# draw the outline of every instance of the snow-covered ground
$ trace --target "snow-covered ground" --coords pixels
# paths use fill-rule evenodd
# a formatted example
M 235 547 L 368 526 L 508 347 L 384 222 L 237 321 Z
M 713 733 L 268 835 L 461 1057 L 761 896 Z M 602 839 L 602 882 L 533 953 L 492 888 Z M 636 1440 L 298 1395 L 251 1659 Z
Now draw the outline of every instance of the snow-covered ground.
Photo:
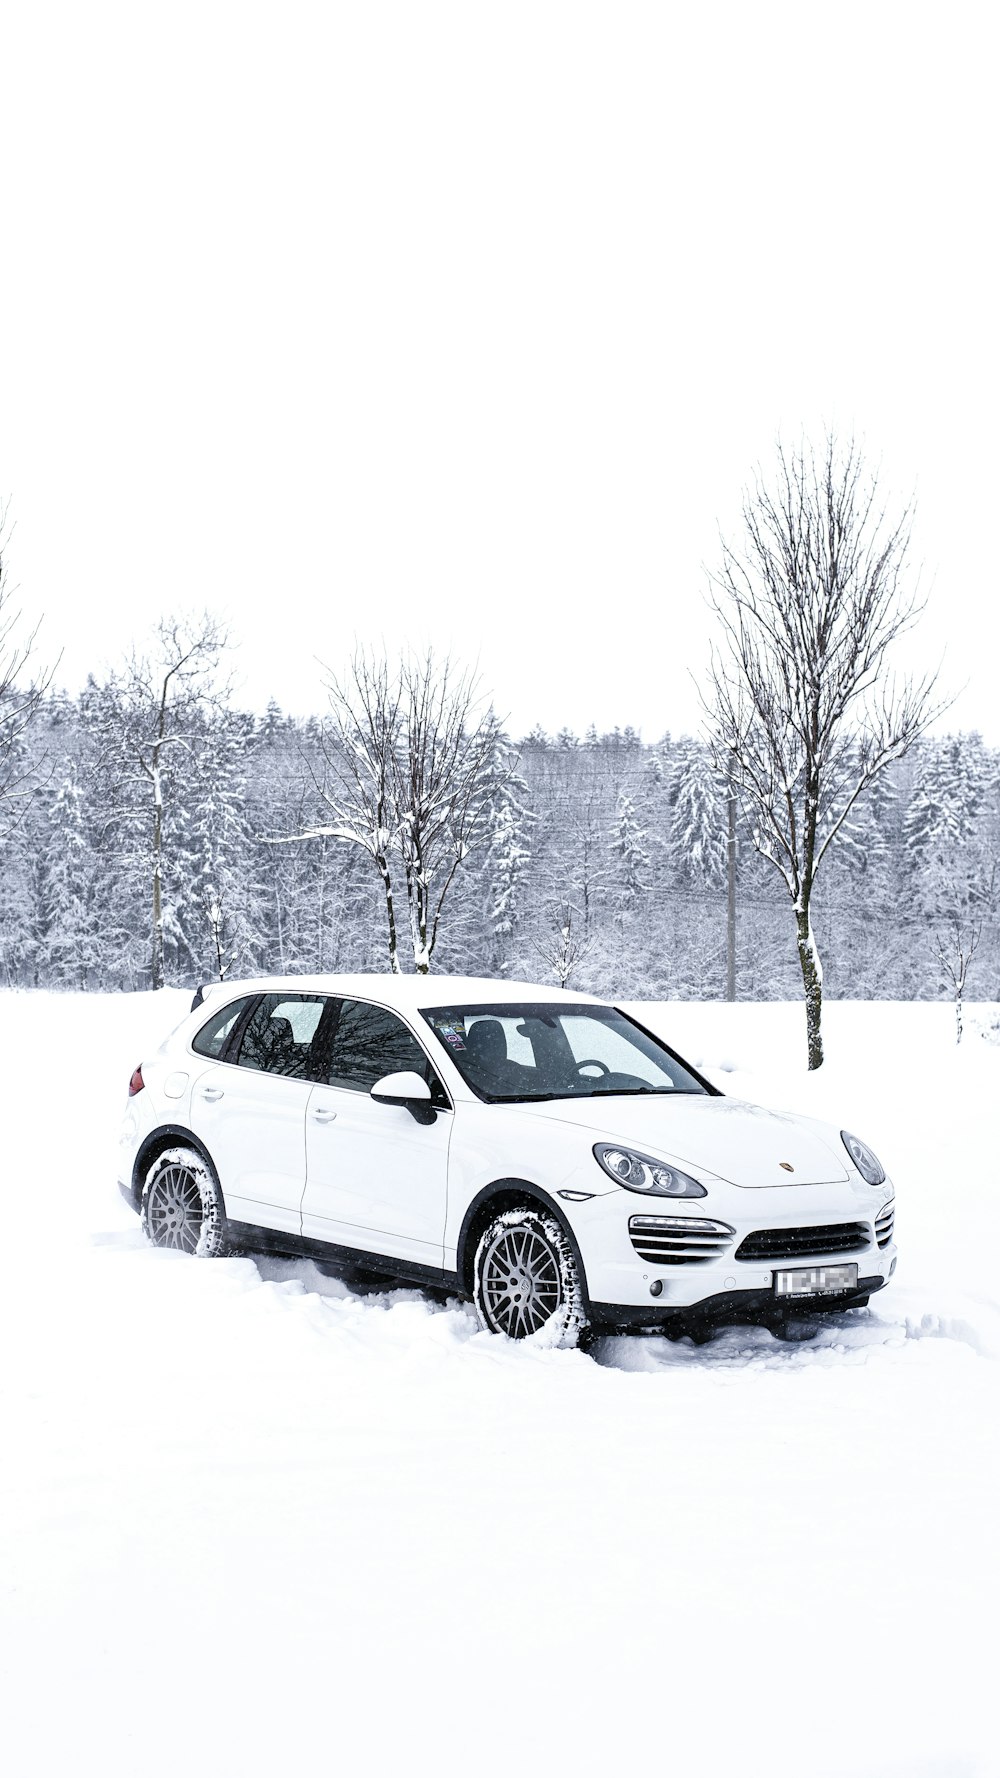
M 4 1174 L 0 1508 L 0 1746 L 11 1777 L 245 1778 L 302 1771 L 758 1775 L 787 1771 L 823 1778 L 989 1778 L 1000 1772 L 996 1629 L 1000 1495 L 1000 1198 L 995 1127 L 1000 1096 L 1000 1047 L 978 1032 L 997 1008 L 974 1008 L 959 1052 L 948 1007 L 832 1004 L 826 1009 L 827 1067 L 806 1076 L 801 1010 L 783 1005 L 646 1007 L 645 1018 L 738 1095 L 834 1118 L 872 1143 L 897 1182 L 900 1270 L 871 1310 L 833 1318 L 806 1344 L 743 1329 L 704 1345 L 609 1338 L 591 1355 L 512 1346 L 478 1332 L 470 1308 L 407 1290 L 361 1297 L 306 1263 L 195 1260 L 149 1249 L 114 1187 L 115 1135 L 129 1072 L 187 1006 L 187 995 L 0 995 Z

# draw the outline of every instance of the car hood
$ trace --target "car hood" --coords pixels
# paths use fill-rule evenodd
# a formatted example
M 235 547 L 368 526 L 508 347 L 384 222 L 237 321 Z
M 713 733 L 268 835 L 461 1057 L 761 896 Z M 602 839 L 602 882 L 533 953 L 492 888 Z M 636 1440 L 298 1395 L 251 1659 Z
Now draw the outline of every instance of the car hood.
M 614 1097 L 518 1104 L 516 1110 L 525 1116 L 552 1120 L 588 1131 L 594 1139 L 617 1142 L 672 1160 L 697 1176 L 708 1174 L 737 1186 L 752 1189 L 840 1182 L 849 1179 L 847 1168 L 837 1152 L 840 1145 L 836 1132 L 803 1118 L 762 1108 L 727 1096 L 678 1095 L 674 1097 Z

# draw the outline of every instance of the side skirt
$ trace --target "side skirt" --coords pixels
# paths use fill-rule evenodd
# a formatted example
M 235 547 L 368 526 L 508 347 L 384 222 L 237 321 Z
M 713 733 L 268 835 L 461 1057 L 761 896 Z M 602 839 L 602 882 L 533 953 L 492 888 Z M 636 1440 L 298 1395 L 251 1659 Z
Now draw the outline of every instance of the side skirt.
M 433 1287 L 466 1296 L 456 1272 L 365 1250 L 360 1250 L 257 1225 L 230 1222 L 227 1226 L 227 1238 L 233 1246 L 248 1252 L 260 1252 L 288 1258 L 304 1258 L 334 1263 L 352 1271 L 388 1275 L 402 1282 Z

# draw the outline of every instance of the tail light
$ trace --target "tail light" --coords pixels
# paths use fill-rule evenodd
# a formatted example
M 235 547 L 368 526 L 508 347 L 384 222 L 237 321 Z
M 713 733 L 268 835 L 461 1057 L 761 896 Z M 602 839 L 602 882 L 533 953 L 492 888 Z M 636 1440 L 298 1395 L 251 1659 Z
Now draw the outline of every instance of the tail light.
M 129 1081 L 128 1094 L 130 1098 L 143 1090 L 145 1084 L 141 1070 L 141 1066 L 137 1066 L 134 1071 Z

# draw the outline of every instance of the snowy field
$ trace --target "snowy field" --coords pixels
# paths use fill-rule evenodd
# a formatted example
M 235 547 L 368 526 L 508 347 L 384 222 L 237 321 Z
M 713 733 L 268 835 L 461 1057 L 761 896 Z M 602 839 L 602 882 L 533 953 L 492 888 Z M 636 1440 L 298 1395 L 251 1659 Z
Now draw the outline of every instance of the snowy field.
M 981 1034 L 998 1009 L 972 1007 L 961 1051 L 947 1006 L 829 1005 L 826 1068 L 808 1078 L 798 1007 L 703 1004 L 645 1008 L 645 1017 L 731 1093 L 834 1119 L 870 1141 L 895 1178 L 900 1262 L 895 1281 L 869 1310 L 832 1318 L 802 1344 L 738 1330 L 701 1347 L 657 1339 L 605 1339 L 591 1355 L 516 1347 L 478 1332 L 469 1307 L 406 1290 L 360 1297 L 306 1263 L 194 1260 L 149 1249 L 115 1188 L 115 1137 L 129 1072 L 188 1006 L 188 995 L 0 995 L 4 1091 L 3 1458 L 0 1470 L 0 1745 L 10 1778 L 244 1778 L 300 1772 L 539 1774 L 809 1774 L 811 1778 L 991 1778 L 1000 1771 L 997 1519 L 1000 1512 L 999 1045 Z

